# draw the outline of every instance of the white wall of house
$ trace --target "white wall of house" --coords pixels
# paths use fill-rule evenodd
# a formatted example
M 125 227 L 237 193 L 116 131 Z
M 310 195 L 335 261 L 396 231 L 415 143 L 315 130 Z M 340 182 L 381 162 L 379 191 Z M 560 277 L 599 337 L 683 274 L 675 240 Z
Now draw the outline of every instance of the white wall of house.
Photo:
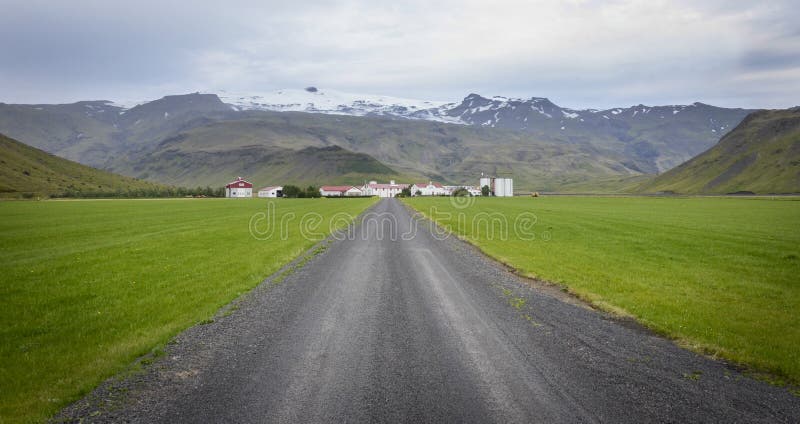
M 346 196 L 362 196 L 363 194 L 362 190 L 356 187 L 351 187 L 351 188 L 347 190 L 344 194 Z
M 343 192 L 339 191 L 331 191 L 320 189 L 320 192 L 321 196 L 325 197 L 328 196 L 341 196 Z
M 410 186 L 407 184 L 398 184 L 393 180 L 388 184 L 380 184 L 375 181 L 371 181 L 367 184 L 361 187 L 363 194 L 367 196 L 389 197 L 393 197 L 402 192 L 403 189 Z
M 237 198 L 243 198 L 252 197 L 252 188 L 244 188 L 239 187 L 235 188 L 226 188 L 226 197 Z
M 267 198 L 274 198 L 278 197 L 278 193 L 283 191 L 283 187 L 269 187 L 271 188 L 263 189 L 259 190 L 257 194 L 258 197 Z
M 416 196 L 419 190 L 421 196 L 435 196 L 450 195 L 451 191 L 445 187 L 433 185 L 431 182 L 427 184 L 416 184 L 412 185 L 410 189 L 412 196 Z

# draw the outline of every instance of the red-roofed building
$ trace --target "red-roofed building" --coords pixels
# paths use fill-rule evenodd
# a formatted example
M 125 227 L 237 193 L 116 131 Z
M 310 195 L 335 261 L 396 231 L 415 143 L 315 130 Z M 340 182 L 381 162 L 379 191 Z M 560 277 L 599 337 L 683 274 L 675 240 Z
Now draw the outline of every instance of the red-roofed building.
M 236 198 L 252 198 L 252 193 L 253 185 L 239 177 L 237 179 L 230 183 L 225 186 L 225 197 Z
M 320 192 L 320 195 L 324 197 L 333 196 L 362 196 L 363 194 L 362 190 L 356 187 L 352 186 L 323 186 L 319 188 Z

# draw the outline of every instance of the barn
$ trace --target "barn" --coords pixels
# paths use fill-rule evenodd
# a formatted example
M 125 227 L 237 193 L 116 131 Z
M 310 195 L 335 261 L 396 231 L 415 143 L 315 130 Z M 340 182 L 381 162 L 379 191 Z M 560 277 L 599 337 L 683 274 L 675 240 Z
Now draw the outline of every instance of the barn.
M 335 197 L 348 196 L 350 197 L 355 196 L 362 196 L 363 194 L 362 190 L 356 187 L 352 186 L 323 186 L 319 188 L 320 192 L 320 195 L 324 197 L 337 196 Z
M 231 182 L 225 186 L 225 197 L 234 198 L 251 198 L 252 196 L 253 185 L 251 183 L 244 180 L 239 176 L 235 181 Z
M 257 197 L 264 198 L 272 198 L 283 197 L 283 186 L 269 186 L 259 189 L 257 193 Z

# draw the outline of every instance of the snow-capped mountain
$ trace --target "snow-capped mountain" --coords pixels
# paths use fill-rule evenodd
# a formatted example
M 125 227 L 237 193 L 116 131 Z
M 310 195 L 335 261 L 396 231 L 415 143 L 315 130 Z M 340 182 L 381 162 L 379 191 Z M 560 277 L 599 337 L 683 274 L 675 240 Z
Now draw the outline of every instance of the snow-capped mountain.
M 688 105 L 660 106 L 636 106 L 603 110 L 562 108 L 544 97 L 532 97 L 527 99 L 496 96 L 489 98 L 476 94 L 469 94 L 460 102 L 452 102 L 412 99 L 378 95 L 359 94 L 314 87 L 302 89 L 283 89 L 265 93 L 237 93 L 221 90 L 207 93 L 215 95 L 233 111 L 255 110 L 285 112 L 300 112 L 360 116 L 378 116 L 399 119 L 424 120 L 557 135 L 593 137 L 598 133 L 623 133 L 640 124 L 647 122 L 647 126 L 677 123 L 691 123 L 693 131 L 705 131 L 717 138 L 729 130 L 747 114 L 748 110 L 719 108 L 699 103 Z M 149 102 L 124 102 L 118 101 L 108 104 L 128 110 Z
M 599 146 L 614 145 L 636 160 L 626 165 L 644 172 L 660 172 L 675 166 L 716 143 L 722 135 L 739 123 L 751 110 L 721 108 L 699 103 L 688 105 L 650 106 L 641 105 L 603 110 L 562 108 L 543 96 L 525 99 L 497 96 L 489 98 L 476 94 L 469 94 L 459 103 L 407 99 L 384 96 L 355 94 L 309 87 L 305 89 L 285 89 L 266 94 L 239 95 L 221 91 L 216 92 L 220 98 L 234 110 L 298 111 L 303 112 L 360 116 L 378 116 L 401 119 L 434 121 L 533 133 L 539 138 L 560 140 L 570 143 L 592 144 Z M 673 149 L 675 154 L 662 154 Z
M 580 110 L 560 107 L 546 98 L 534 97 L 529 99 L 509 98 L 498 96 L 486 98 L 474 93 L 469 95 L 458 105 L 446 109 L 440 112 L 449 117 L 470 125 L 526 131 L 545 131 L 552 130 L 564 132 L 595 130 L 599 128 L 629 128 L 633 124 L 645 122 L 656 125 L 687 120 L 690 116 L 693 123 L 703 123 L 709 133 L 720 133 L 729 130 L 749 112 L 741 109 L 726 109 L 699 103 L 689 105 L 647 106 L 642 105 L 604 110 L 590 109 Z
M 454 123 L 461 123 L 459 119 L 454 119 L 442 113 L 456 104 L 440 101 L 420 100 L 377 95 L 347 93 L 335 90 L 308 87 L 304 89 L 283 89 L 267 93 L 253 93 L 241 94 L 220 90 L 215 92 L 223 102 L 229 104 L 236 110 L 262 110 L 286 112 L 288 111 L 363 116 L 380 116 L 413 119 L 420 119 Z

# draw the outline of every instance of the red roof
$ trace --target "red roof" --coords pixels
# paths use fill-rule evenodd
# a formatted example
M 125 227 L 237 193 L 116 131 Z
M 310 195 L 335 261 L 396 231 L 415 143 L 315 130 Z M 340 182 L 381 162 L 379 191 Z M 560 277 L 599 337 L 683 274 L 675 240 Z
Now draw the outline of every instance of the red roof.
M 322 186 L 319 188 L 323 191 L 336 192 L 345 192 L 351 189 L 357 187 L 351 186 Z
M 238 178 L 234 181 L 226 185 L 225 188 L 252 188 L 253 186 L 252 184 L 244 180 L 240 177 L 236 177 Z

